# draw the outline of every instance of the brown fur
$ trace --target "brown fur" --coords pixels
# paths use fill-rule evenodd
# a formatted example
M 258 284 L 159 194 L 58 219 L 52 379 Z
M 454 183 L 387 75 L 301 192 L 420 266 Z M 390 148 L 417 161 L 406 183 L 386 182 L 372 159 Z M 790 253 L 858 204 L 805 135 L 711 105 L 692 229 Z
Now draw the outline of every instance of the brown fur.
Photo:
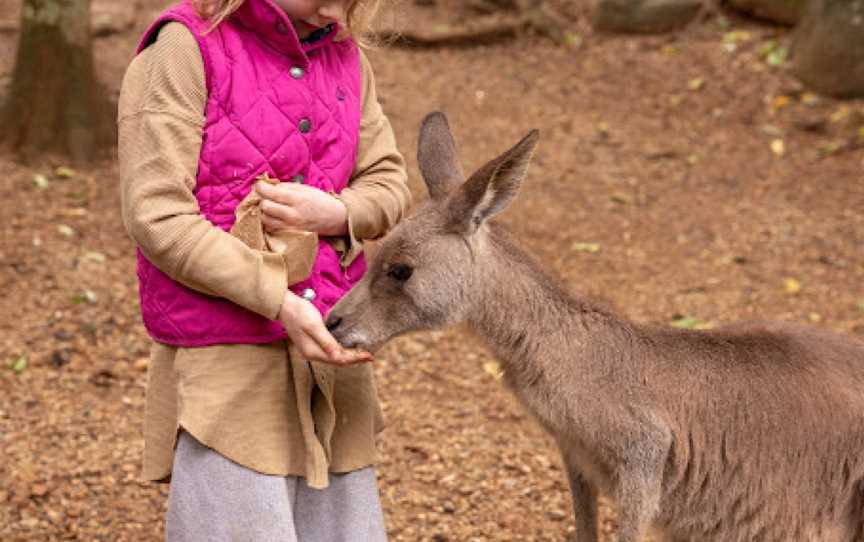
M 387 236 L 365 279 L 331 312 L 327 325 L 345 346 L 375 349 L 396 334 L 464 321 L 485 338 L 502 362 L 507 383 L 559 443 L 573 493 L 578 542 L 596 541 L 596 497 L 599 491 L 615 499 L 619 509 L 619 541 L 634 542 L 652 525 L 671 542 L 864 542 L 864 342 L 810 327 L 773 323 L 742 324 L 709 332 L 646 327 L 628 322 L 587 299 L 571 295 L 487 219 L 505 207 L 514 196 L 538 138 L 534 133 L 464 182 L 444 115 L 429 115 L 421 131 L 419 160 L 433 199 Z M 407 267 L 413 271 L 407 280 L 396 279 Z

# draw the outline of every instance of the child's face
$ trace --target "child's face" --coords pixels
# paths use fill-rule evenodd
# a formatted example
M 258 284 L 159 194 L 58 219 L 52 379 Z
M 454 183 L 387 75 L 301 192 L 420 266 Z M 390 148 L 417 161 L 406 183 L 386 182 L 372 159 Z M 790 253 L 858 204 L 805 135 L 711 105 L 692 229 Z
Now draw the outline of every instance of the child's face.
M 302 39 L 307 37 L 316 30 L 332 23 L 344 23 L 347 12 L 353 0 L 274 0 L 275 4 L 282 8 L 294 24 L 298 36 Z

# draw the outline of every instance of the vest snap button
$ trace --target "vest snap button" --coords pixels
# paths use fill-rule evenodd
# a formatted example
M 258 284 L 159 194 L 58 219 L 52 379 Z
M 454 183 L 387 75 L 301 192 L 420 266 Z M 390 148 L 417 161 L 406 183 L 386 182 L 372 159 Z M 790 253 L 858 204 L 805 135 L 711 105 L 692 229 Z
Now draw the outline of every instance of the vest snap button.
M 305 70 L 301 67 L 295 66 L 289 69 L 289 73 L 292 78 L 296 80 L 301 79 L 305 74 Z
M 311 302 L 312 301 L 316 298 L 316 292 L 311 288 L 307 288 L 303 290 L 301 297 L 306 300 Z
M 306 177 L 302 174 L 296 174 L 291 178 L 291 182 L 301 184 L 304 182 L 305 178 Z
M 278 20 L 275 27 L 277 32 L 278 33 L 282 35 L 287 35 L 289 32 L 288 27 L 284 21 Z
M 305 118 L 299 121 L 298 128 L 301 133 L 308 133 L 311 129 L 311 120 Z

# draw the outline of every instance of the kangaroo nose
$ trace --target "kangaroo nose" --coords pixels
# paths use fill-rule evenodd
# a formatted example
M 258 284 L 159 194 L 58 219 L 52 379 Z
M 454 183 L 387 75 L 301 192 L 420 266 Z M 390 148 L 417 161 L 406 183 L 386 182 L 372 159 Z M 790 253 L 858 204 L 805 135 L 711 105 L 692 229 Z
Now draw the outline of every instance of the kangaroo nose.
M 342 318 L 336 315 L 330 315 L 326 320 L 325 324 L 328 330 L 332 333 L 342 322 Z

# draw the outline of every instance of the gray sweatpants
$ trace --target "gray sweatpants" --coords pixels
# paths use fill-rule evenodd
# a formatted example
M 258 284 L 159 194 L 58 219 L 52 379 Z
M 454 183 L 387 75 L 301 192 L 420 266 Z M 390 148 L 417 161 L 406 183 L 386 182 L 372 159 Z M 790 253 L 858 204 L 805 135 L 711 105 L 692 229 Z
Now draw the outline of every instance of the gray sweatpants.
M 387 540 L 374 470 L 370 467 L 345 474 L 331 474 L 329 488 L 318 491 L 307 486 L 303 478 L 265 475 L 239 465 L 201 444 L 186 432 L 181 432 L 175 454 L 166 521 L 166 542 L 383 542 Z

